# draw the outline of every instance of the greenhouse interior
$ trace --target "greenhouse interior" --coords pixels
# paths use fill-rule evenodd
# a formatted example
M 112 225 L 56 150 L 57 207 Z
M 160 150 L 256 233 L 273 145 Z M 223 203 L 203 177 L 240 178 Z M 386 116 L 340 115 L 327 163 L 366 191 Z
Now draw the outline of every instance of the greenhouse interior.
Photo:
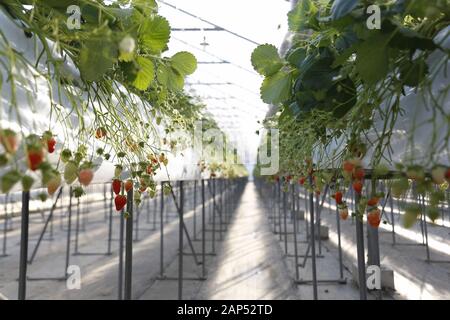
M 189 301 L 177 314 L 256 314 L 269 316 L 277 307 L 269 301 L 325 300 L 450 300 L 450 0 L 0 0 L 0 300 L 128 300 Z M 188 304 L 198 301 L 267 301 L 262 304 L 239 302 L 215 310 Z

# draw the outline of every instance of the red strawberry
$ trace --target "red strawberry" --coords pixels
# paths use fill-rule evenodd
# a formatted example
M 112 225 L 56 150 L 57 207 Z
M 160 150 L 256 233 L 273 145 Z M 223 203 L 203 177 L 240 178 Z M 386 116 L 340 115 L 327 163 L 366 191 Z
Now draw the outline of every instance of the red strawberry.
M 43 150 L 38 148 L 39 149 L 33 149 L 27 150 L 27 162 L 28 166 L 32 171 L 36 171 L 44 160 L 44 154 Z
M 56 141 L 54 137 L 52 137 L 48 140 L 47 141 L 47 149 L 49 153 L 53 153 L 55 150 Z
M 120 193 L 122 185 L 122 182 L 118 179 L 114 179 L 112 183 L 112 185 L 113 191 L 116 195 Z
M 126 192 L 127 192 L 133 188 L 133 181 L 131 180 L 127 180 L 125 183 L 124 187 L 125 187 Z
M 306 180 L 306 178 L 305 177 L 301 177 L 299 180 L 299 184 L 301 185 L 305 185 L 304 184 Z
M 9 129 L 3 129 L 5 130 L 0 130 L 0 142 L 4 148 L 6 152 L 10 154 L 14 154 L 17 150 L 18 146 L 17 140 L 17 136 L 15 132 Z
M 354 172 L 354 175 L 353 175 L 355 179 L 362 180 L 365 176 L 365 172 L 363 168 L 356 168 Z
M 379 198 L 374 197 L 374 198 L 369 199 L 367 203 L 368 206 L 376 206 L 378 203 L 379 202 Z
M 117 211 L 121 211 L 125 206 L 127 202 L 127 197 L 124 195 L 117 195 L 114 200 L 116 208 Z
M 84 186 L 88 186 L 91 182 L 93 178 L 94 174 L 92 170 L 88 168 L 86 169 L 84 169 L 80 170 L 78 177 L 79 182 Z
M 445 176 L 448 182 L 449 181 L 450 183 L 450 168 L 448 168 L 446 172 Z
M 355 166 L 354 165 L 354 164 L 349 161 L 344 161 L 343 166 L 343 170 L 349 173 L 351 173 L 353 170 Z
M 146 169 L 147 174 L 152 174 L 153 173 L 153 169 L 152 165 L 148 165 Z
M 339 191 L 335 193 L 334 196 L 335 200 L 337 204 L 342 204 L 342 199 L 343 195 L 342 192 Z
M 363 185 L 361 181 L 357 180 L 358 181 L 353 182 L 353 189 L 354 189 L 356 193 L 361 194 L 362 192 Z
M 101 139 L 107 135 L 107 132 L 105 128 L 101 127 L 96 130 L 95 136 L 97 139 Z
M 377 207 L 369 212 L 367 217 L 369 225 L 370 225 L 375 228 L 378 228 L 380 224 L 381 220 L 381 214 L 379 209 Z

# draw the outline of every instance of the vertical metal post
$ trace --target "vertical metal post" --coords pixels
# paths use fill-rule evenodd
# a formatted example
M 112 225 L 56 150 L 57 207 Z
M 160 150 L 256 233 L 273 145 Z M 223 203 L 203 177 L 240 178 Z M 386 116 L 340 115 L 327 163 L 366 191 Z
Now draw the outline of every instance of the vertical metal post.
M 118 290 L 118 299 L 121 300 L 123 299 L 123 264 L 124 242 L 124 228 L 125 230 L 124 221 L 124 210 L 122 209 L 120 213 L 120 224 L 119 245 L 119 259 Z M 121 194 L 123 194 L 124 190 L 123 184 L 122 187 Z
M 21 222 L 21 231 L 20 252 L 19 273 L 19 277 L 18 300 L 26 300 L 26 278 L 27 270 L 28 248 L 28 243 L 29 221 L 29 209 L 30 191 L 22 191 L 22 199 Z
M 132 273 L 133 235 L 133 187 L 127 193 L 127 203 L 126 207 L 127 213 L 126 225 L 125 240 L 125 273 L 124 290 L 125 288 L 124 297 L 125 300 L 132 300 Z
M 194 191 L 193 208 L 193 224 L 194 240 L 197 240 L 197 230 L 196 211 L 197 193 L 197 182 L 195 179 L 194 183 L 194 187 L 193 185 Z
M 283 191 L 282 202 L 283 200 L 283 211 L 284 229 L 284 241 L 285 253 L 287 256 L 288 252 L 287 233 L 287 217 L 286 198 L 286 193 L 287 192 Z
M 292 214 L 294 218 L 293 226 L 294 230 L 293 232 L 294 244 L 295 265 L 296 276 L 295 280 L 298 281 L 299 279 L 299 271 L 298 254 L 297 233 L 297 218 L 298 218 L 296 205 L 295 198 L 295 185 L 292 185 L 291 189 L 292 197 Z
M 69 266 L 70 260 L 70 252 L 71 236 L 71 232 L 72 224 L 71 226 L 72 210 L 72 201 L 73 195 L 72 197 L 73 192 L 71 191 L 73 191 L 72 187 L 70 187 L 69 192 L 69 198 L 68 217 L 67 235 L 66 250 L 66 260 L 64 273 L 66 278 L 67 276 L 67 270 Z
M 107 255 L 111 255 L 111 244 L 112 240 L 113 216 L 113 191 L 111 187 L 110 194 L 109 213 L 109 218 L 108 235 L 107 254 Z
M 76 222 L 75 239 L 75 243 L 74 254 L 78 254 L 78 243 L 79 237 L 80 219 L 80 198 L 77 198 L 77 207 Z
M 309 194 L 309 198 L 310 220 L 310 233 L 311 253 L 312 269 L 313 291 L 313 295 L 314 301 L 318 299 L 317 276 L 316 264 L 315 241 L 315 235 L 314 202 L 314 195 L 312 189 Z M 311 175 L 309 175 L 309 182 L 311 186 L 313 184 L 313 180 Z
M 8 209 L 7 211 L 8 206 L 8 202 L 9 194 L 6 194 L 5 197 L 5 201 L 4 210 L 5 214 L 4 216 L 3 235 L 3 241 L 2 252 L 2 256 L 7 256 L 7 237 L 8 219 L 9 221 L 8 214 Z
M 397 244 L 396 243 L 395 228 L 394 211 L 394 206 L 393 199 L 391 191 L 389 191 L 389 198 L 390 211 L 392 227 L 392 237 L 393 245 Z
M 363 222 L 361 217 L 362 213 L 360 213 L 358 208 L 360 200 L 360 195 L 355 192 L 355 201 L 354 206 L 357 210 L 356 211 L 356 217 L 355 221 L 356 229 L 357 254 L 358 268 L 358 273 L 360 296 L 360 300 L 367 300 L 366 279 L 365 253 L 364 242 L 364 231 Z
M 183 181 L 179 182 L 180 193 L 179 216 L 179 242 L 178 277 L 178 299 L 182 301 L 183 287 L 183 240 L 184 218 L 184 198 Z
M 163 188 L 164 184 L 165 183 L 161 182 L 160 201 L 160 276 L 164 278 L 164 197 Z
M 278 227 L 279 239 L 281 242 L 282 238 L 282 233 L 281 229 L 282 229 L 281 207 L 281 181 L 279 181 L 278 184 L 277 204 L 278 220 Z
M 212 209 L 213 217 L 212 240 L 212 252 L 215 253 L 215 241 L 216 237 L 215 233 L 216 227 L 216 199 L 215 195 L 216 189 L 215 190 L 216 185 L 216 181 L 213 177 L 212 182 L 212 187 L 213 195 L 212 193 L 213 204 Z
M 206 229 L 205 220 L 205 186 L 203 178 L 201 181 L 201 187 L 202 207 L 202 277 L 206 277 L 206 266 L 205 253 L 206 247 L 205 249 L 206 244 L 205 239 L 205 227 Z
M 343 272 L 343 259 L 342 255 L 341 238 L 341 228 L 339 211 L 337 205 L 336 206 L 336 221 L 338 237 L 338 244 L 339 264 L 340 279 L 344 279 Z

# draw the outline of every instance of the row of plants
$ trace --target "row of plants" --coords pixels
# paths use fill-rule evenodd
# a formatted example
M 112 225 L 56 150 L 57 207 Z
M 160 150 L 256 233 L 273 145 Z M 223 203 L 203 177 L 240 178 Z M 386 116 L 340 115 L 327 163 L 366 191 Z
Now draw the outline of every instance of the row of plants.
M 0 155 L 0 187 L 4 194 L 20 183 L 23 190 L 44 186 L 52 196 L 62 184 L 72 185 L 74 196 L 79 197 L 84 194 L 84 188 L 93 181 L 96 170 L 107 160 L 115 165 L 112 187 L 116 195 L 115 202 L 118 211 L 126 204 L 126 197 L 118 190 L 134 188 L 134 201 L 139 204 L 142 192 L 154 196 L 156 192 L 155 175 L 168 165 L 169 154 L 180 147 L 180 139 L 171 139 L 170 134 L 177 130 L 191 131 L 197 120 L 204 118 L 204 104 L 183 90 L 185 77 L 193 73 L 197 66 L 196 58 L 189 52 L 179 52 L 171 56 L 166 55 L 170 38 L 170 23 L 158 13 L 158 6 L 155 0 L 104 1 L 82 0 L 5 0 L 0 3 L 0 12 L 9 23 L 9 28 L 0 29 L 0 88 L 8 101 L 0 114 L 0 141 L 3 151 Z M 44 82 L 48 103 L 44 106 L 48 112 L 43 124 L 38 122 L 40 97 L 38 87 Z M 80 9 L 80 29 L 68 28 L 68 8 L 74 5 Z M 35 48 L 35 55 L 17 48 L 22 41 Z M 14 28 L 22 31 L 23 39 L 11 38 Z M 209 160 L 205 158 L 203 166 L 210 168 Z M 204 119 L 211 124 L 215 125 L 211 119 Z M 25 95 L 27 103 L 22 102 Z
M 446 201 L 445 194 L 450 177 L 449 161 L 450 113 L 448 106 L 449 81 L 446 72 L 450 55 L 448 47 L 450 8 L 448 1 L 400 0 L 341 0 L 327 1 L 301 0 L 288 15 L 289 28 L 292 33 L 290 48 L 282 57 L 275 46 L 267 44 L 257 47 L 252 54 L 252 62 L 255 69 L 265 77 L 261 87 L 261 97 L 264 102 L 274 105 L 277 112 L 263 122 L 264 129 L 279 128 L 279 145 L 280 171 L 276 177 L 294 177 L 303 181 L 314 191 L 319 192 L 325 184 L 331 184 L 343 217 L 348 216 L 347 207 L 340 195 L 344 189 L 353 188 L 357 194 L 363 193 L 364 181 L 369 176 L 374 187 L 376 179 L 389 178 L 392 195 L 402 197 L 413 183 L 417 195 L 428 198 L 429 206 L 426 211 L 429 218 L 434 221 L 439 215 L 438 207 Z M 373 187 L 367 198 L 362 197 L 356 215 L 361 216 L 367 210 L 369 222 L 377 227 L 381 219 L 378 203 L 383 196 Z M 421 213 L 418 204 L 406 207 L 405 226 L 412 226 Z M 374 4 L 380 11 L 379 28 L 368 28 L 373 12 L 366 9 Z M 407 150 L 399 161 L 396 153 L 401 151 L 392 146 L 403 140 Z M 428 136 L 425 145 L 417 147 L 418 130 Z M 404 99 L 412 93 L 420 103 L 416 110 L 411 110 L 411 99 Z M 430 116 L 425 119 L 413 119 L 414 114 Z M 312 183 L 306 178 L 312 175 Z M 408 126 L 398 127 L 406 122 Z

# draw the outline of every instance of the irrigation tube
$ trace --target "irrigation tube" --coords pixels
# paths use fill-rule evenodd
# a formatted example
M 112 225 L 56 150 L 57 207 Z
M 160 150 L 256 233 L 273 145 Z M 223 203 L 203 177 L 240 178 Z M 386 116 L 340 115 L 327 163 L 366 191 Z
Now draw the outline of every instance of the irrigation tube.
M 25 190 L 22 194 L 22 201 L 21 224 L 21 232 L 20 253 L 19 276 L 19 281 L 18 300 L 26 300 L 26 281 L 27 267 L 28 245 L 29 219 L 29 210 L 30 192 Z

